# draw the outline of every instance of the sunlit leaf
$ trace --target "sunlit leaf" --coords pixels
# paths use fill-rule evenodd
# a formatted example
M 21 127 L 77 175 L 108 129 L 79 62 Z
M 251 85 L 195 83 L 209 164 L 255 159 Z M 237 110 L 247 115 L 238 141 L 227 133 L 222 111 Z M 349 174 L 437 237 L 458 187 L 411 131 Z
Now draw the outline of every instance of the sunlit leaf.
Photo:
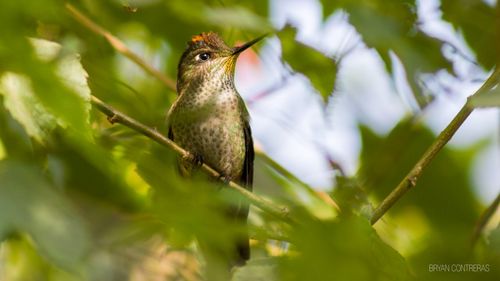
M 58 100 L 53 99 L 58 95 L 44 91 L 36 93 L 43 103 L 60 119 L 63 120 L 65 126 L 76 126 L 77 129 L 84 130 L 77 132 L 82 136 L 88 137 L 89 131 L 90 91 L 87 84 L 87 74 L 80 63 L 79 55 L 72 53 L 61 53 L 62 47 L 55 43 L 37 39 L 30 39 L 30 42 L 34 48 L 35 52 L 43 62 L 55 62 L 55 73 L 61 84 L 60 89 L 66 88 L 70 91 L 64 91 L 65 96 L 60 96 Z M 57 54 L 57 61 L 55 59 Z
M 5 159 L 6 153 L 5 148 L 3 144 L 1 137 L 0 140 L 0 159 L 1 161 L 4 157 Z
M 30 74 L 22 74 L 7 72 L 0 77 L 0 92 L 5 96 L 4 105 L 9 110 L 13 117 L 23 125 L 29 135 L 41 142 L 45 140 L 50 132 L 58 125 L 64 128 L 74 126 L 79 129 L 76 133 L 89 137 L 88 127 L 90 104 L 90 91 L 86 82 L 86 74 L 75 54 L 62 54 L 58 57 L 62 49 L 60 45 L 49 41 L 37 39 L 30 39 L 36 54 L 42 62 L 56 63 L 55 85 L 60 83 L 72 91 L 64 91 L 65 96 L 53 99 L 58 95 L 54 92 L 63 88 L 48 86 L 48 81 L 40 81 L 38 77 L 30 77 Z M 49 93 L 50 89 L 54 91 Z M 82 109 L 81 113 L 78 109 Z
M 497 86 L 497 87 L 484 94 L 478 95 L 473 96 L 470 100 L 470 105 L 474 106 L 475 107 L 499 107 L 500 105 L 500 87 Z
M 0 94 L 4 94 L 4 106 L 9 110 L 11 114 L 19 123 L 23 125 L 27 133 L 32 137 L 41 142 L 42 142 L 47 138 L 49 133 L 56 127 L 59 120 L 47 111 L 33 91 L 29 77 L 9 72 L 0 77 Z

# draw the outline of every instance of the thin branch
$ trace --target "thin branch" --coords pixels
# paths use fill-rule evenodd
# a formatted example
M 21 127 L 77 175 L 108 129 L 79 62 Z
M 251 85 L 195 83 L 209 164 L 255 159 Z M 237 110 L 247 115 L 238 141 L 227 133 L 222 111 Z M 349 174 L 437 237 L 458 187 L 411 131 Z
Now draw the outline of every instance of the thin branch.
M 473 247 L 476 243 L 488 222 L 493 216 L 497 210 L 500 204 L 500 194 L 499 192 L 496 198 L 492 203 L 481 215 L 474 229 L 474 231 L 471 238 L 471 246 Z
M 112 123 L 119 123 L 128 127 L 144 135 L 160 144 L 173 150 L 183 157 L 189 157 L 190 153 L 171 140 L 167 138 L 155 130 L 150 128 L 134 119 L 116 110 L 99 99 L 95 96 L 91 96 L 91 102 L 96 108 L 108 116 L 108 120 Z M 260 209 L 288 222 L 294 222 L 289 216 L 289 210 L 287 207 L 278 205 L 249 191 L 243 187 L 232 181 L 227 184 L 250 201 L 254 205 L 260 208 Z M 203 163 L 201 167 L 207 174 L 215 178 L 220 178 L 221 174 L 211 167 L 204 163 Z
M 79 11 L 72 5 L 68 3 L 64 5 L 73 18 L 79 22 L 93 32 L 105 38 L 114 49 L 137 64 L 139 66 L 145 71 L 158 79 L 162 82 L 169 88 L 174 91 L 176 90 L 176 83 L 170 78 L 166 76 L 162 73 L 147 63 L 136 54 L 131 51 L 125 44 L 105 29 L 94 22 Z
M 402 196 L 412 188 L 416 186 L 418 180 L 425 169 L 435 157 L 438 153 L 449 141 L 472 112 L 474 108 L 470 104 L 470 98 L 473 96 L 488 92 L 490 90 L 500 81 L 500 67 L 495 69 L 495 70 L 479 89 L 473 95 L 469 97 L 466 103 L 444 130 L 442 131 L 434 142 L 422 156 L 406 176 L 399 184 L 382 202 L 375 210 L 371 219 L 371 224 L 375 224 Z
M 296 183 L 301 187 L 309 194 L 315 197 L 335 209 L 335 211 L 340 212 L 340 208 L 333 198 L 330 197 L 327 193 L 320 191 L 315 190 L 292 173 L 278 163 L 266 154 L 260 149 L 256 147 L 255 151 L 256 155 L 258 155 L 273 169 L 278 173 L 282 175 L 286 178 Z
M 250 224 L 249 227 L 249 238 L 262 241 L 273 240 L 290 243 L 294 243 L 293 242 L 290 237 L 281 234 L 275 231 L 270 231 L 270 229 L 262 226 L 259 226 Z

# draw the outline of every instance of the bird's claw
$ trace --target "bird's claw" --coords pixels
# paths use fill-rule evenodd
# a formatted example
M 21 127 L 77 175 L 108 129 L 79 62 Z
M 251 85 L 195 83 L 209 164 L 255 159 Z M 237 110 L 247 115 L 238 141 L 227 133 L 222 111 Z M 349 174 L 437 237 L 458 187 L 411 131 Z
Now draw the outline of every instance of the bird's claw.
M 222 174 L 217 178 L 225 184 L 223 185 L 227 185 L 232 181 L 231 177 Z
M 195 153 L 189 153 L 182 158 L 184 158 L 183 160 L 192 164 L 192 165 L 196 167 L 200 167 L 202 166 L 204 162 L 203 160 L 203 156 L 199 154 Z

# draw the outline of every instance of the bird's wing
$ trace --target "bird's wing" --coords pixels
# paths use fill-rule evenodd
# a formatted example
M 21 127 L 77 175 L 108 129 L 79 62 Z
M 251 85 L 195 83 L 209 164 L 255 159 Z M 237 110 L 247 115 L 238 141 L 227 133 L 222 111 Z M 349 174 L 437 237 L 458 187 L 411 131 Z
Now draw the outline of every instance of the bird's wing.
M 253 177 L 253 170 L 254 156 L 255 158 L 254 151 L 254 147 L 253 142 L 250 125 L 248 120 L 244 120 L 244 127 L 245 149 L 245 158 L 244 162 L 243 169 L 240 181 L 248 190 L 252 191 Z
M 253 177 L 254 152 L 253 141 L 251 133 L 251 129 L 249 123 L 248 118 L 244 118 L 244 127 L 245 149 L 245 157 L 242 174 L 239 182 L 248 190 L 252 191 Z M 245 263 L 250 257 L 250 253 L 249 240 L 248 233 L 239 238 L 236 245 L 238 257 L 236 263 L 241 265 Z M 246 225 L 247 218 L 249 213 L 249 203 L 239 201 L 235 214 L 236 219 L 242 222 Z

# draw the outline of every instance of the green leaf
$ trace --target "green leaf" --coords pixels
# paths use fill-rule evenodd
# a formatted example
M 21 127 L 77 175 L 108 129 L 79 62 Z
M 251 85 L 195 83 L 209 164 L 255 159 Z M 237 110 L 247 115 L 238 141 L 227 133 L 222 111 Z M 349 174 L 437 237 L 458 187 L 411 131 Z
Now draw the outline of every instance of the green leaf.
M 292 253 L 287 257 L 282 258 L 279 270 L 281 280 L 407 280 L 411 279 L 408 267 L 403 257 L 393 249 L 384 243 L 366 220 L 359 217 L 350 217 L 335 222 L 329 221 L 320 221 L 313 219 L 301 218 L 301 225 L 290 232 L 291 238 L 295 242 L 291 247 Z
M 181 177 L 176 169 L 172 166 L 176 165 L 175 154 L 161 146 L 154 144 L 138 163 L 138 171 L 145 181 L 155 190 L 153 201 L 153 211 L 165 225 L 184 237 L 195 237 L 222 251 L 228 251 L 231 246 L 228 242 L 234 238 L 235 233 L 242 231 L 241 226 L 221 213 L 225 206 L 232 200 L 241 198 L 233 190 L 224 188 L 217 192 L 216 191 L 220 186 L 207 180 L 207 176 L 201 171 L 193 177 L 188 179 Z M 216 229 L 221 231 L 212 231 Z
M 21 124 L 29 135 L 40 142 L 44 142 L 48 136 L 48 135 L 56 126 L 59 120 L 47 111 L 33 91 L 29 77 L 11 72 L 8 72 L 0 77 L 0 94 L 4 94 L 4 106 L 9 110 L 11 115 Z
M 405 69 L 408 81 L 413 91 L 414 96 L 419 106 L 425 106 L 430 98 L 420 91 L 418 74 L 432 72 L 445 68 L 451 70 L 451 65 L 443 56 L 441 50 L 442 42 L 423 33 L 417 27 L 417 20 L 415 0 L 392 1 L 378 0 L 351 0 L 329 1 L 325 0 L 323 3 L 327 10 L 336 9 L 344 9 L 349 15 L 349 20 L 360 34 L 367 45 L 376 49 L 385 63 L 388 70 L 392 72 L 392 62 L 389 54 L 392 50 L 400 59 Z
M 303 74 L 310 79 L 312 84 L 321 95 L 324 101 L 326 101 L 334 89 L 336 76 L 337 67 L 335 61 L 319 51 L 313 48 L 300 43 L 295 40 L 296 34 L 296 30 L 288 25 L 278 33 L 282 47 L 282 57 L 294 70 Z
M 86 73 L 82 67 L 76 54 L 61 54 L 62 46 L 56 43 L 39 39 L 29 39 L 36 55 L 44 63 L 55 64 L 54 76 L 42 78 L 27 68 L 24 73 L 7 72 L 0 76 L 0 93 L 4 95 L 4 104 L 11 114 L 25 129 L 30 136 L 41 142 L 45 141 L 51 131 L 58 125 L 64 128 L 73 127 L 80 136 L 90 138 L 89 121 L 90 99 L 90 92 L 86 80 Z M 36 61 L 32 69 L 37 69 Z
M 257 14 L 252 10 L 238 4 L 228 5 L 209 5 L 204 1 L 197 0 L 193 1 L 190 1 L 189 4 L 184 1 L 170 1 L 167 5 L 179 15 L 187 17 L 185 18 L 193 23 L 207 24 L 223 28 L 229 26 L 236 29 L 241 29 L 253 31 L 266 32 L 272 29 L 267 19 Z
M 500 258 L 500 225 L 499 225 L 488 234 L 488 238 L 490 246 L 489 249 L 490 250 L 492 255 L 496 256 L 496 258 Z
M 323 17 L 324 19 L 334 12 L 335 10 L 339 8 L 339 3 L 340 1 L 322 0 L 321 1 Z
M 46 107 L 64 122 L 64 126 L 75 127 L 79 136 L 90 137 L 89 117 L 90 105 L 90 90 L 87 84 L 87 74 L 81 65 L 79 55 L 74 53 L 64 53 L 60 44 L 39 39 L 30 39 L 30 42 L 33 47 L 36 54 L 42 61 L 47 62 L 55 63 L 55 74 L 57 81 L 56 85 L 63 92 L 59 94 L 47 91 L 35 91 Z
M 10 232 L 20 231 L 29 233 L 35 242 L 41 254 L 47 257 L 53 262 L 69 269 L 79 263 L 88 251 L 90 245 L 88 232 L 80 216 L 68 200 L 51 186 L 37 169 L 25 163 L 7 160 L 2 160 L 0 164 L 0 217 L 0 239 Z
M 1 138 L 0 139 L 0 160 L 4 159 L 6 157 L 6 153 L 4 145 Z
M 456 28 L 462 32 L 467 42 L 474 51 L 478 60 L 486 69 L 490 69 L 497 64 L 500 58 L 498 50 L 498 15 L 495 11 L 495 7 L 490 6 L 483 1 L 475 0 L 476 1 L 466 0 L 442 0 L 441 8 L 443 12 L 443 18 L 451 23 Z
M 468 157 L 472 157 L 478 147 L 474 147 L 469 150 L 453 150 L 445 147 L 426 169 L 420 178 L 414 190 L 406 195 L 390 210 L 389 215 L 404 212 L 407 207 L 418 207 L 426 215 L 426 219 L 434 226 L 434 233 L 452 231 L 447 226 L 455 228 L 472 229 L 477 213 L 475 206 L 476 202 L 469 179 L 469 167 L 470 161 Z M 384 198 L 396 187 L 434 140 L 435 136 L 431 131 L 420 124 L 415 124 L 409 119 L 403 121 L 386 136 L 378 136 L 365 127 L 361 128 L 363 147 L 361 154 L 361 166 L 357 176 L 367 190 L 374 193 L 378 198 Z M 457 232 L 453 238 L 460 239 Z
M 233 276 L 232 281 L 272 281 L 279 280 L 277 274 L 277 258 L 259 258 L 255 259 L 251 259 L 245 266 L 237 268 Z
M 471 98 L 470 103 L 473 107 L 499 107 L 500 105 L 500 88 L 498 85 L 497 87 L 493 89 L 486 93 L 480 95 L 476 95 Z
M 236 6 L 237 7 L 225 8 L 215 8 L 207 7 L 204 13 L 206 21 L 214 25 L 225 26 L 231 26 L 232 28 L 241 29 L 257 32 L 261 32 L 263 33 L 272 31 L 272 26 L 263 18 L 255 14 L 251 11 L 245 8 Z

